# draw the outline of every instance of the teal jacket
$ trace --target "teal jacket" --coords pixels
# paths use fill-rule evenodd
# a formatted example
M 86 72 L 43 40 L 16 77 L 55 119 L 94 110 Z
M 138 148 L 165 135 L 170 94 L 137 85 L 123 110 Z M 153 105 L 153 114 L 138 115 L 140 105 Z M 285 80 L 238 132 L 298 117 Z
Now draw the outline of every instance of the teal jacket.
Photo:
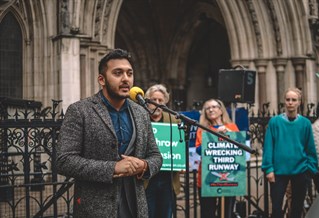
M 300 115 L 293 121 L 288 121 L 285 117 L 283 113 L 270 119 L 265 137 L 263 150 L 262 169 L 267 174 L 272 172 L 276 175 L 293 175 L 302 173 L 306 171 L 311 171 L 314 175 L 318 170 L 318 163 L 312 129 L 310 120 Z

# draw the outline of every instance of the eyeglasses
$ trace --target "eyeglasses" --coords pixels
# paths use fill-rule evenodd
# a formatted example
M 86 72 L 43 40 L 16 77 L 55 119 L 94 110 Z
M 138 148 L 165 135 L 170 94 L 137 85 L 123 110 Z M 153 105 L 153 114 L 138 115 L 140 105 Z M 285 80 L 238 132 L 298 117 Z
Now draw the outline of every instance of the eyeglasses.
M 218 105 L 211 105 L 213 106 L 209 106 L 205 108 L 205 111 L 208 111 L 212 109 L 220 108 L 220 106 Z
M 155 102 L 160 104 L 164 104 L 165 100 L 161 98 L 151 98 L 149 99 Z

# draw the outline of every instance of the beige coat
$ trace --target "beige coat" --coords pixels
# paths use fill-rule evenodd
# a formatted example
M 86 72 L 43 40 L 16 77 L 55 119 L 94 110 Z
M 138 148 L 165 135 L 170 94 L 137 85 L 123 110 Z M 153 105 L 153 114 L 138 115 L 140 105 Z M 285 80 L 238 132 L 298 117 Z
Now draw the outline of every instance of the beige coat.
M 180 192 L 181 187 L 180 178 L 180 173 L 178 172 L 174 172 L 173 174 L 173 178 L 172 183 L 175 194 L 178 195 Z M 170 121 L 169 114 L 165 112 L 163 112 L 163 122 L 165 123 L 169 123 Z M 180 121 L 177 119 L 172 115 L 171 117 L 172 121 L 172 123 L 177 123 Z M 147 188 L 149 180 L 145 180 L 144 185 L 145 189 Z

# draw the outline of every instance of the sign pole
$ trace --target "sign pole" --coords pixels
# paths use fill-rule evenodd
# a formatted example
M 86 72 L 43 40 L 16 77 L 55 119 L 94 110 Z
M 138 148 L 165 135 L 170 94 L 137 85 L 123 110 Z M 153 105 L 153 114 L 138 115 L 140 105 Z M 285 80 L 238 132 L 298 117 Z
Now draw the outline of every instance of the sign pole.
M 225 216 L 225 197 L 221 197 L 221 218 L 224 218 Z
M 231 109 L 232 119 L 231 119 L 235 124 L 236 120 L 236 108 L 235 104 L 237 103 L 231 103 Z

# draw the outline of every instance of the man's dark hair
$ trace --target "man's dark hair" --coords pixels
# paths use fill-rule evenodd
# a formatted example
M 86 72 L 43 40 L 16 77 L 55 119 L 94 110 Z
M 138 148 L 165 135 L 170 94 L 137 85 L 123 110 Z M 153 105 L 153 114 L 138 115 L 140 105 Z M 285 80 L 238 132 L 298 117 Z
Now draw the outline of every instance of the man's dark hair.
M 132 58 L 131 55 L 128 51 L 121 49 L 115 49 L 113 50 L 112 50 L 100 60 L 99 67 L 98 66 L 99 74 L 104 74 L 104 73 L 107 69 L 107 65 L 108 61 L 109 61 L 113 59 L 127 59 L 133 68 Z

